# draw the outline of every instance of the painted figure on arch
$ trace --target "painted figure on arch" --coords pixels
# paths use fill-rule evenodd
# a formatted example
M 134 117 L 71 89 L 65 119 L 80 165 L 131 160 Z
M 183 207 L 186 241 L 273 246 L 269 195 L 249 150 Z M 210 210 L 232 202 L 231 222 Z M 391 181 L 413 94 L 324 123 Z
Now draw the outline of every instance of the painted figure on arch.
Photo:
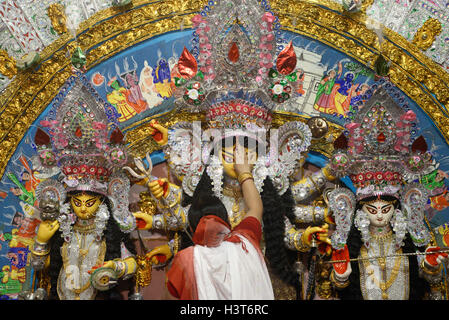
M 133 68 L 130 68 L 127 58 L 124 59 L 124 70 L 122 73 L 119 66 L 116 62 L 115 66 L 117 74 L 122 80 L 127 90 L 123 92 L 125 93 L 127 103 L 134 109 L 137 114 L 142 112 L 147 109 L 147 103 L 143 97 L 139 83 L 139 79 L 136 72 L 137 64 L 133 57 L 130 58 L 133 60 Z
M 128 102 L 126 93 L 127 89 L 121 86 L 117 78 L 115 76 L 109 80 L 108 85 L 113 91 L 107 94 L 107 98 L 108 102 L 112 104 L 115 108 L 119 115 L 118 122 L 124 122 L 129 120 L 137 114 L 137 113 Z

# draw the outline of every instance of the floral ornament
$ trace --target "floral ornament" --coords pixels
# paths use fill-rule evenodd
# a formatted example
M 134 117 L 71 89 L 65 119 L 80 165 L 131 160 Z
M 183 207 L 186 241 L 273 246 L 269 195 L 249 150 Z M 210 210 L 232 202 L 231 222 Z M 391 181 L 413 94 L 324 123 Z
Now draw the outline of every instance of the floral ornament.
M 38 128 L 36 132 L 34 141 L 37 147 L 38 154 L 38 158 L 41 165 L 47 168 L 54 166 L 57 162 L 55 153 L 52 151 L 51 142 L 50 136 L 46 132 L 39 128 Z
M 200 83 L 198 82 L 189 82 L 185 87 L 185 92 L 183 97 L 186 102 L 190 104 L 197 105 L 201 104 L 204 101 L 205 97 L 205 93 Z
M 110 151 L 109 156 L 109 158 L 112 163 L 116 165 L 122 164 L 126 163 L 127 157 L 125 152 L 120 148 L 114 148 Z M 92 173 L 93 173 L 93 171 L 89 172 Z
M 273 101 L 275 102 L 282 103 L 290 98 L 290 97 L 292 90 L 291 86 L 289 85 L 287 81 L 283 80 L 281 80 L 271 84 L 269 91 L 270 96 Z

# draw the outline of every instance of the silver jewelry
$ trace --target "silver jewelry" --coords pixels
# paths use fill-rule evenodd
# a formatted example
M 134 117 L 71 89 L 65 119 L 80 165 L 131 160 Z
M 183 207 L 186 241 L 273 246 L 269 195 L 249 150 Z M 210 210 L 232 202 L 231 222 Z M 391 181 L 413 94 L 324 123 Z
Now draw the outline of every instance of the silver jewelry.
M 336 249 L 340 249 L 343 248 L 346 242 L 348 234 L 350 230 L 352 221 L 352 217 L 355 210 L 356 201 L 355 196 L 351 191 L 345 188 L 338 188 L 333 190 L 328 194 L 329 208 L 333 213 L 335 219 L 336 225 L 336 231 L 332 234 L 331 239 L 332 246 Z M 363 225 L 362 221 L 359 222 Z
M 152 225 L 152 229 L 163 229 L 164 225 L 164 221 L 163 216 L 162 214 L 157 214 L 159 215 L 154 215 L 153 218 Z
M 120 171 L 112 176 L 108 186 L 108 197 L 111 201 L 112 205 L 112 214 L 116 222 L 120 228 L 122 232 L 128 233 L 132 231 L 136 228 L 136 220 L 133 214 L 129 210 L 129 197 L 130 183 L 128 178 L 124 172 Z
M 403 240 L 405 237 L 407 230 L 407 221 L 406 217 L 402 212 L 401 210 L 397 209 L 396 208 L 395 213 L 390 221 L 390 223 L 395 234 L 395 243 L 398 248 L 403 246 Z
M 210 159 L 210 163 L 207 168 L 207 173 L 211 179 L 212 180 L 213 188 L 214 195 L 221 199 L 223 196 L 222 192 L 223 190 L 223 168 L 222 163 L 218 158 L 218 157 L 214 155 Z
M 361 232 L 362 240 L 367 248 L 369 247 L 370 240 L 371 236 L 370 235 L 369 228 L 370 222 L 366 212 L 362 210 L 357 210 L 354 220 L 354 223 L 358 230 Z
M 415 245 L 420 246 L 426 246 L 430 241 L 430 234 L 424 223 L 424 212 L 428 197 L 428 192 L 423 186 L 415 183 L 411 183 L 405 187 L 401 195 L 401 204 L 404 208 L 407 219 L 407 229 L 411 236 Z

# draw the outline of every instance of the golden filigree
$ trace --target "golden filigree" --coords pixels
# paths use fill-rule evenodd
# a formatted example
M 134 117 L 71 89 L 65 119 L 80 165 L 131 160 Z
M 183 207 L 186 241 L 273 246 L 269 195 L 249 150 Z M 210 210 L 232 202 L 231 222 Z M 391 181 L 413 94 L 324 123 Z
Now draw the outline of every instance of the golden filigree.
M 412 43 L 420 49 L 424 51 L 430 48 L 438 35 L 442 32 L 442 26 L 440 21 L 434 18 L 429 18 L 423 25 L 416 33 L 412 41 Z
M 156 202 L 153 197 L 152 197 L 150 192 L 141 192 L 139 195 L 140 199 L 138 203 L 140 210 L 141 211 L 145 213 L 150 215 L 154 215 L 155 214 L 157 210 L 157 206 Z
M 152 278 L 152 267 L 151 262 L 147 260 L 145 255 L 137 255 L 136 258 L 137 268 L 135 277 L 136 285 L 139 287 L 145 287 L 149 285 L 150 285 Z
M 14 58 L 10 57 L 6 51 L 2 49 L 0 49 L 0 73 L 10 79 L 14 77 L 17 73 L 17 71 L 16 62 Z
M 58 34 L 62 34 L 67 32 L 67 18 L 65 14 L 65 10 L 64 6 L 58 3 L 54 3 L 50 5 L 49 5 L 47 9 L 47 13 L 50 20 L 53 28 Z

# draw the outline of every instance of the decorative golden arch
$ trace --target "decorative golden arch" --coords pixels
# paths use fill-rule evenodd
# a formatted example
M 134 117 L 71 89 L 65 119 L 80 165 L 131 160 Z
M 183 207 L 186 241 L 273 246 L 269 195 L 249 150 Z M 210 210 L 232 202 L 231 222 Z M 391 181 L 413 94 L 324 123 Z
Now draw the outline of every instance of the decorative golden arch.
M 123 9 L 111 8 L 99 12 L 80 24 L 76 43 L 69 33 L 65 33 L 41 53 L 42 61 L 37 67 L 31 70 L 19 72 L 0 97 L 0 149 L 3 155 L 0 160 L 0 176 L 2 176 L 9 160 L 30 126 L 45 109 L 71 74 L 70 59 L 66 57 L 67 50 L 72 51 L 77 43 L 86 53 L 88 70 L 129 47 L 158 35 L 191 27 L 190 19 L 208 2 L 204 0 L 170 0 L 158 1 L 134 0 L 132 6 Z M 449 120 L 446 107 L 449 102 L 449 74 L 425 55 L 413 44 L 389 29 L 384 29 L 385 40 L 380 48 L 375 33 L 366 27 L 365 23 L 369 18 L 362 12 L 355 14 L 344 14 L 342 6 L 328 0 L 271 0 L 271 7 L 279 18 L 283 29 L 315 39 L 351 57 L 364 64 L 373 66 L 381 51 L 386 59 L 392 62 L 389 74 L 392 82 L 417 103 L 420 107 L 432 120 L 447 142 L 449 141 Z M 145 128 L 137 123 L 133 128 L 128 128 L 130 133 L 140 134 Z M 289 116 L 281 113 L 280 117 Z M 364 4 L 369 5 L 370 1 Z

